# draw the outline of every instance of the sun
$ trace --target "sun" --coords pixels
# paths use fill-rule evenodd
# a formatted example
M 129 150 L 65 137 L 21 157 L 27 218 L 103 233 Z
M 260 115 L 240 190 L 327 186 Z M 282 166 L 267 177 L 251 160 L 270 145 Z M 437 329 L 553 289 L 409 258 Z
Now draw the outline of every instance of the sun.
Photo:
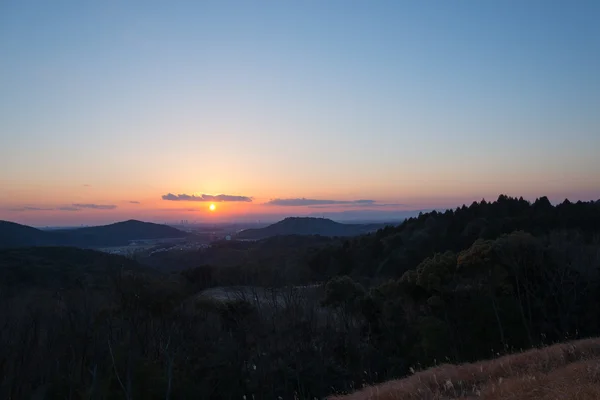
M 216 208 L 215 204 L 211 203 L 209 206 L 209 210 L 211 211 L 215 211 L 216 209 Z

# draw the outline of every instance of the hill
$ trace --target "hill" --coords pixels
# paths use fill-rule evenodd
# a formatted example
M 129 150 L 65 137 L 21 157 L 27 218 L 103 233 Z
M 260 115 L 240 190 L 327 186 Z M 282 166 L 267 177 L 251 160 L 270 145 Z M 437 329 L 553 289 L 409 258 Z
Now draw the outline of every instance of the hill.
M 186 237 L 187 233 L 168 226 L 134 220 L 130 220 L 104 226 L 48 231 L 44 231 L 27 226 L 5 221 L 0 221 L 0 248 L 36 246 L 64 246 L 87 247 L 116 246 L 126 245 L 133 240 L 143 240 L 177 238 Z
M 240 239 L 250 239 L 257 240 L 275 236 L 292 235 L 316 235 L 332 237 L 345 236 L 354 236 L 375 231 L 386 226 L 386 224 L 346 224 L 335 222 L 329 219 L 324 218 L 302 217 L 290 217 L 276 223 L 263 228 L 243 230 L 236 237 Z
M 60 242 L 68 245 L 81 247 L 118 246 L 127 244 L 133 240 L 149 240 L 178 238 L 187 237 L 187 233 L 169 226 L 133 220 L 129 220 L 108 225 L 102 226 L 82 228 L 71 230 L 62 230 L 51 232 L 58 238 Z
M 444 365 L 419 372 L 404 379 L 394 380 L 378 385 L 368 387 L 349 395 L 328 397 L 331 400 L 418 400 L 441 399 L 451 400 L 484 398 L 490 400 L 526 400 L 533 399 L 590 400 L 600 398 L 600 339 L 594 338 L 550 346 L 476 363 L 457 365 Z
M 0 248 L 46 245 L 51 244 L 51 235 L 48 233 L 35 228 L 7 221 L 0 221 Z
M 600 202 L 572 202 L 568 200 L 553 206 L 546 197 L 541 197 L 532 202 L 519 198 L 500 195 L 496 201 L 488 202 L 484 200 L 441 212 L 422 213 L 417 217 L 407 219 L 399 225 L 386 227 L 373 234 L 350 238 L 342 245 L 329 247 L 316 255 L 311 263 L 313 270 L 328 276 L 333 276 L 340 273 L 380 278 L 401 277 L 406 271 L 416 268 L 418 264 L 428 257 L 448 251 L 458 252 L 469 247 L 478 239 L 491 240 L 516 231 L 524 231 L 536 236 L 542 236 L 557 231 L 577 232 L 584 240 L 589 242 L 600 233 Z
M 106 286 L 110 271 L 126 270 L 131 271 L 153 271 L 141 267 L 135 262 L 127 258 L 87 249 L 80 249 L 72 247 L 56 247 L 46 246 L 42 247 L 18 248 L 0 250 L 0 288 L 5 295 L 8 289 L 22 296 L 23 290 L 39 290 L 43 292 L 58 289 L 67 290 L 80 287 L 86 283 L 88 288 Z

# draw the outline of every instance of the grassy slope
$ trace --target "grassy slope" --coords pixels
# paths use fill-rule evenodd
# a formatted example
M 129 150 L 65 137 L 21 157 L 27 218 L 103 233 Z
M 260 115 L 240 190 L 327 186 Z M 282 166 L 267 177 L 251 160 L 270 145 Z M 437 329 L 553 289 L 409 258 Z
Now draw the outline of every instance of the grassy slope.
M 444 365 L 417 373 L 407 378 L 391 381 L 372 387 L 368 387 L 347 396 L 330 397 L 331 400 L 437 400 L 465 399 L 512 400 L 538 399 L 585 400 L 600 399 L 600 337 L 550 346 L 472 364 L 454 365 Z

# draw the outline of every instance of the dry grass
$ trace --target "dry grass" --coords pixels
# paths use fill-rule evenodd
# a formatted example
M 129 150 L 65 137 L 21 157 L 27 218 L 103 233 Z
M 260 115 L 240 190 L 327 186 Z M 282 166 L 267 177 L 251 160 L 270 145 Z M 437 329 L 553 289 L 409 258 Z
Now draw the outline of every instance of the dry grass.
M 600 399 L 600 337 L 536 349 L 491 360 L 471 364 L 455 365 L 444 365 L 417 373 L 404 379 L 390 381 L 376 386 L 370 387 L 346 396 L 330 397 L 330 400 L 438 400 L 463 399 L 516 400 L 532 399 L 553 400 L 583 400 Z

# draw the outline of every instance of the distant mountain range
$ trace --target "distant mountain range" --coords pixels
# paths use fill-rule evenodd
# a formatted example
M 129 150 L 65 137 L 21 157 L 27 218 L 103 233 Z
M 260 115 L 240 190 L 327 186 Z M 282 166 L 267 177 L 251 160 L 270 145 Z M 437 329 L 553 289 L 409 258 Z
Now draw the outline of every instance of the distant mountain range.
M 391 222 L 393 221 L 399 223 L 405 219 L 418 216 L 420 212 L 424 213 L 434 211 L 431 209 L 409 210 L 374 210 L 356 210 L 330 211 L 324 210 L 320 212 L 314 212 L 306 216 L 311 217 L 317 217 L 326 218 L 345 223 L 376 223 Z
M 290 235 L 318 235 L 331 237 L 344 236 L 354 236 L 375 231 L 389 224 L 384 223 L 362 224 L 348 224 L 340 223 L 324 218 L 300 217 L 290 217 L 276 223 L 263 228 L 255 229 L 249 229 L 242 231 L 236 235 L 236 239 L 248 239 L 257 240 L 275 236 Z
M 131 241 L 188 237 L 187 233 L 172 227 L 168 226 L 134 220 L 129 220 L 123 222 L 102 226 L 60 230 L 46 231 L 7 221 L 0 221 L 0 248 L 36 246 L 69 246 L 89 248 L 127 245 Z

